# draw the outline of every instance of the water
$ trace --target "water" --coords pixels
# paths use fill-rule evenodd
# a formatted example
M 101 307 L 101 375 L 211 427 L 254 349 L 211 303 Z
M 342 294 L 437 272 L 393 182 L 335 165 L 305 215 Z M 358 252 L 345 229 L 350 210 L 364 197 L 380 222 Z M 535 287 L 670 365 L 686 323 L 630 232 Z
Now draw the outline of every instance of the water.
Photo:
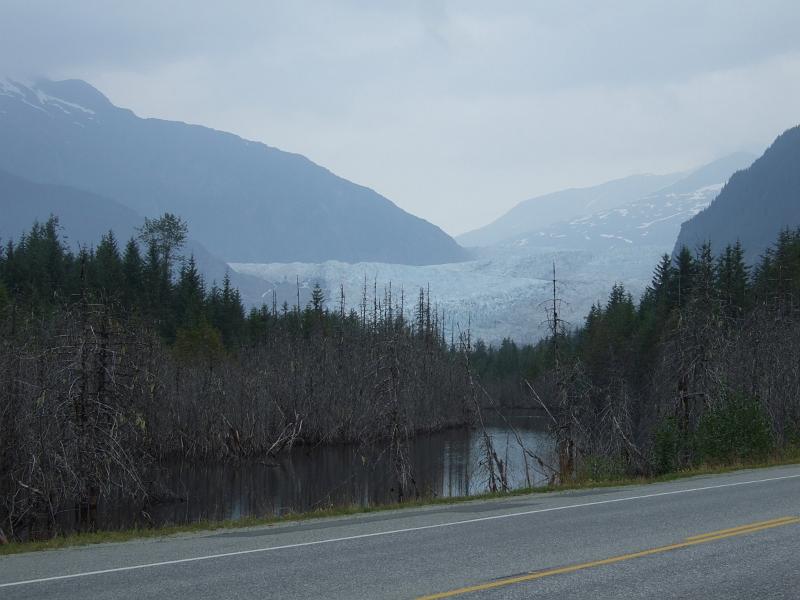
M 379 448 L 368 451 L 350 445 L 296 448 L 279 460 L 266 462 L 200 463 L 176 463 L 163 466 L 159 473 L 159 480 L 181 500 L 157 503 L 145 509 L 155 524 L 192 522 L 201 519 L 220 520 L 254 516 L 259 517 L 345 505 L 373 505 L 398 501 L 397 487 L 391 463 Z M 414 438 L 410 441 L 409 454 L 418 493 L 425 497 L 446 497 L 472 495 L 487 491 L 489 482 L 479 430 L 454 429 Z M 545 483 L 546 477 L 536 463 L 529 458 L 527 477 L 523 454 L 511 429 L 501 419 L 488 417 L 486 424 L 497 453 L 507 465 L 508 481 L 512 488 Z M 527 448 L 548 461 L 552 453 L 552 443 L 546 429 L 546 420 L 534 413 L 516 412 L 506 417 Z M 133 507 L 100 508 L 98 527 L 121 527 L 143 522 L 142 518 Z

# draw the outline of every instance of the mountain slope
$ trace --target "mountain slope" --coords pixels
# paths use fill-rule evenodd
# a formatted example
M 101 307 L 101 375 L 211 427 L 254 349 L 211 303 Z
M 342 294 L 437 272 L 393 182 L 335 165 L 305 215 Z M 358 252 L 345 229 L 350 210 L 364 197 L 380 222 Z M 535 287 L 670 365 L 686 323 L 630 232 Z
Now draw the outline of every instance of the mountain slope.
M 61 236 L 74 251 L 80 247 L 96 245 L 102 236 L 112 229 L 121 248 L 143 222 L 143 218 L 136 212 L 110 199 L 67 186 L 35 183 L 0 170 L 0 241 L 17 240 L 30 229 L 34 222 L 44 223 L 51 215 L 58 216 Z M 226 263 L 212 254 L 197 240 L 189 238 L 182 254 L 194 256 L 199 270 L 209 285 L 214 281 L 220 283 L 228 272 L 233 284 L 239 289 L 246 304 L 258 305 L 271 299 L 263 295 L 268 288 L 262 280 L 231 271 Z
M 613 247 L 657 245 L 667 248 L 672 246 L 680 230 L 681 223 L 695 215 L 710 204 L 734 172 L 751 164 L 755 157 L 745 153 L 736 153 L 717 160 L 693 171 L 678 181 L 656 192 L 614 208 L 595 212 L 511 238 L 499 246 L 504 247 L 522 246 L 550 248 L 563 248 L 598 251 Z
M 204 127 L 156 119 L 141 119 L 128 110 L 116 107 L 98 91 L 83 81 L 42 81 L 30 87 L 3 79 L 0 83 L 0 168 L 37 182 L 60 184 L 83 189 L 118 201 L 144 215 L 153 216 L 171 210 L 187 219 L 191 231 L 214 253 L 232 261 L 318 261 L 334 259 L 350 262 L 365 260 L 413 264 L 430 264 L 463 260 L 467 253 L 439 228 L 404 211 L 376 192 L 343 179 L 303 157 Z
M 3 240 L 16 239 L 29 230 L 34 221 L 45 222 L 51 214 L 57 216 L 68 243 L 74 250 L 79 245 L 96 244 L 102 235 L 112 229 L 118 240 L 125 241 L 135 234 L 135 229 L 142 224 L 143 218 L 134 211 L 108 198 L 66 186 L 36 183 L 0 170 L 0 236 Z
M 713 248 L 718 252 L 729 244 L 741 241 L 748 261 L 752 263 L 773 243 L 783 228 L 800 226 L 800 125 L 783 133 L 774 142 L 749 168 L 734 174 L 710 206 L 683 224 L 675 247 L 676 251 L 683 246 L 694 248 L 707 241 L 711 242 Z
M 518 235 L 544 228 L 552 224 L 615 207 L 641 198 L 679 180 L 684 175 L 676 173 L 667 175 L 636 175 L 585 188 L 574 188 L 555 192 L 521 202 L 505 214 L 490 224 L 457 237 L 458 242 L 465 246 L 489 246 Z
M 348 306 L 355 307 L 361 300 L 365 278 L 369 281 L 368 305 L 375 285 L 380 299 L 390 284 L 395 294 L 404 293 L 406 298 L 415 297 L 419 287 L 429 287 L 438 309 L 444 312 L 448 334 L 455 338 L 469 326 L 474 337 L 498 344 L 506 336 L 519 341 L 536 341 L 547 334 L 546 305 L 552 294 L 552 267 L 556 264 L 560 295 L 565 299 L 561 316 L 573 326 L 580 325 L 594 302 L 605 302 L 612 284 L 621 283 L 637 298 L 651 281 L 654 267 L 662 255 L 671 251 L 682 222 L 709 204 L 733 172 L 751 163 L 754 156 L 737 153 L 697 169 L 658 192 L 647 194 L 623 205 L 599 210 L 590 205 L 586 213 L 475 251 L 477 259 L 463 263 L 417 267 L 370 263 L 348 264 L 332 261 L 319 264 L 300 263 L 236 264 L 230 265 L 240 273 L 259 277 L 281 297 L 281 287 L 293 294 L 293 284 L 299 279 L 301 290 L 308 290 L 320 283 L 327 297 L 337 299 L 342 285 Z

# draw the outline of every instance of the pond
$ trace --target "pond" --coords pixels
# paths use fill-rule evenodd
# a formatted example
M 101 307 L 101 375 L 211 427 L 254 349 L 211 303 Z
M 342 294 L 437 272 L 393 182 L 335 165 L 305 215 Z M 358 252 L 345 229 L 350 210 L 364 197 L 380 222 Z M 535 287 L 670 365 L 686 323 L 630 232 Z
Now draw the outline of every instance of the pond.
M 393 467 L 380 448 L 368 451 L 353 445 L 330 445 L 311 448 L 298 447 L 275 461 L 209 463 L 183 462 L 163 465 L 158 471 L 158 480 L 180 500 L 156 503 L 146 509 L 151 520 L 157 524 L 193 522 L 201 519 L 218 520 L 269 516 L 336 506 L 353 505 L 366 506 L 396 502 L 398 498 Z M 461 428 L 411 438 L 408 453 L 417 492 L 424 497 L 451 497 L 477 494 L 489 490 L 482 430 Z M 534 459 L 528 457 L 528 473 L 526 477 L 526 461 L 517 439 L 529 450 L 551 463 L 553 447 L 544 418 L 538 413 L 517 411 L 502 418 L 496 415 L 486 415 L 485 425 L 498 457 L 506 464 L 509 487 L 516 488 L 546 483 L 546 476 Z M 136 509 L 118 507 L 112 510 L 100 506 L 97 525 L 101 528 L 119 528 L 143 522 Z

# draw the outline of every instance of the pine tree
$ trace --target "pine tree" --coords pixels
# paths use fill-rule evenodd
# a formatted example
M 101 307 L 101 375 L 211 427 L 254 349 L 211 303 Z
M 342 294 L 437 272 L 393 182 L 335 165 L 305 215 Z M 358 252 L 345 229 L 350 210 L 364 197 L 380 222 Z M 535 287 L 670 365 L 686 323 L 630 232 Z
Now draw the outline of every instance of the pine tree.
M 312 291 L 310 303 L 311 308 L 314 313 L 318 315 L 322 314 L 324 308 L 325 300 L 324 292 L 318 283 L 316 283 Z
M 677 306 L 684 306 L 688 301 L 691 296 L 695 269 L 694 260 L 689 249 L 686 246 L 682 247 L 675 260 L 675 276 L 673 279 L 673 284 L 674 288 L 672 292 L 675 296 Z
M 126 245 L 122 260 L 122 301 L 127 310 L 131 311 L 140 306 L 145 297 L 143 287 L 143 264 L 138 245 L 132 237 Z
M 143 313 L 154 322 L 159 332 L 169 340 L 174 339 L 175 325 L 171 312 L 173 305 L 171 300 L 172 286 L 170 275 L 160 254 L 156 242 L 151 241 L 148 246 L 142 270 L 143 296 Z
M 671 310 L 677 303 L 674 294 L 674 281 L 676 277 L 676 271 L 672 264 L 672 260 L 668 254 L 664 254 L 655 270 L 653 280 L 649 289 L 653 292 L 656 303 L 666 311 Z
M 718 259 L 716 268 L 717 290 L 727 316 L 731 318 L 739 318 L 749 306 L 749 269 L 744 260 L 744 252 L 739 241 L 733 246 L 728 245 Z
M 213 318 L 212 323 L 221 333 L 225 345 L 230 348 L 240 341 L 244 322 L 244 310 L 239 291 L 232 286 L 229 273 L 226 274 L 223 280 L 223 287 L 219 292 L 218 299 L 211 299 L 217 305 L 212 307 Z
M 629 338 L 633 331 L 636 325 L 636 311 L 631 294 L 627 292 L 622 284 L 615 284 L 612 289 L 605 311 L 605 319 L 608 325 L 610 332 L 614 339 L 620 341 Z
M 102 237 L 94 253 L 93 276 L 93 284 L 96 288 L 100 298 L 116 300 L 120 298 L 124 287 L 124 275 L 123 264 L 116 239 L 112 230 Z
M 45 224 L 34 223 L 30 231 L 22 236 L 18 244 L 7 252 L 7 258 L 9 262 L 10 288 L 13 293 L 19 295 L 35 307 L 40 308 L 51 306 L 77 294 L 80 289 L 80 282 L 73 271 L 74 259 L 61 240 L 59 234 L 59 226 L 57 217 L 51 217 Z
M 692 294 L 695 300 L 700 303 L 705 310 L 712 310 L 716 297 L 716 270 L 714 262 L 714 258 L 710 243 L 707 242 L 702 245 L 698 251 L 692 274 Z
M 205 298 L 204 283 L 197 269 L 193 254 L 188 261 L 181 268 L 178 281 L 175 290 L 175 315 L 177 327 L 186 328 L 196 328 L 204 321 L 205 305 Z

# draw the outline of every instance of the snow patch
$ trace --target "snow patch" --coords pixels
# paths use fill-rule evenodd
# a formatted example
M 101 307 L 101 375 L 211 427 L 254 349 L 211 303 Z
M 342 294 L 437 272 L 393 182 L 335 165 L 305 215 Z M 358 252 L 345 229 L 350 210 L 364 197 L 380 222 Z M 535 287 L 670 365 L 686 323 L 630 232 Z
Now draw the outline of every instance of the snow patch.
M 65 114 L 72 114 L 73 109 L 89 115 L 96 115 L 95 111 L 80 105 L 48 94 L 38 89 L 34 86 L 25 85 L 19 82 L 6 78 L 0 77 L 0 95 L 19 98 L 21 102 L 35 109 L 45 111 L 44 107 L 53 107 L 58 109 Z M 35 97 L 38 105 L 28 100 L 29 97 Z
M 92 115 L 96 114 L 95 111 L 75 103 L 70 102 L 57 97 L 52 96 L 37 89 L 33 90 L 41 104 L 46 105 L 53 105 L 67 114 L 71 114 L 71 111 L 67 110 L 67 107 Z

